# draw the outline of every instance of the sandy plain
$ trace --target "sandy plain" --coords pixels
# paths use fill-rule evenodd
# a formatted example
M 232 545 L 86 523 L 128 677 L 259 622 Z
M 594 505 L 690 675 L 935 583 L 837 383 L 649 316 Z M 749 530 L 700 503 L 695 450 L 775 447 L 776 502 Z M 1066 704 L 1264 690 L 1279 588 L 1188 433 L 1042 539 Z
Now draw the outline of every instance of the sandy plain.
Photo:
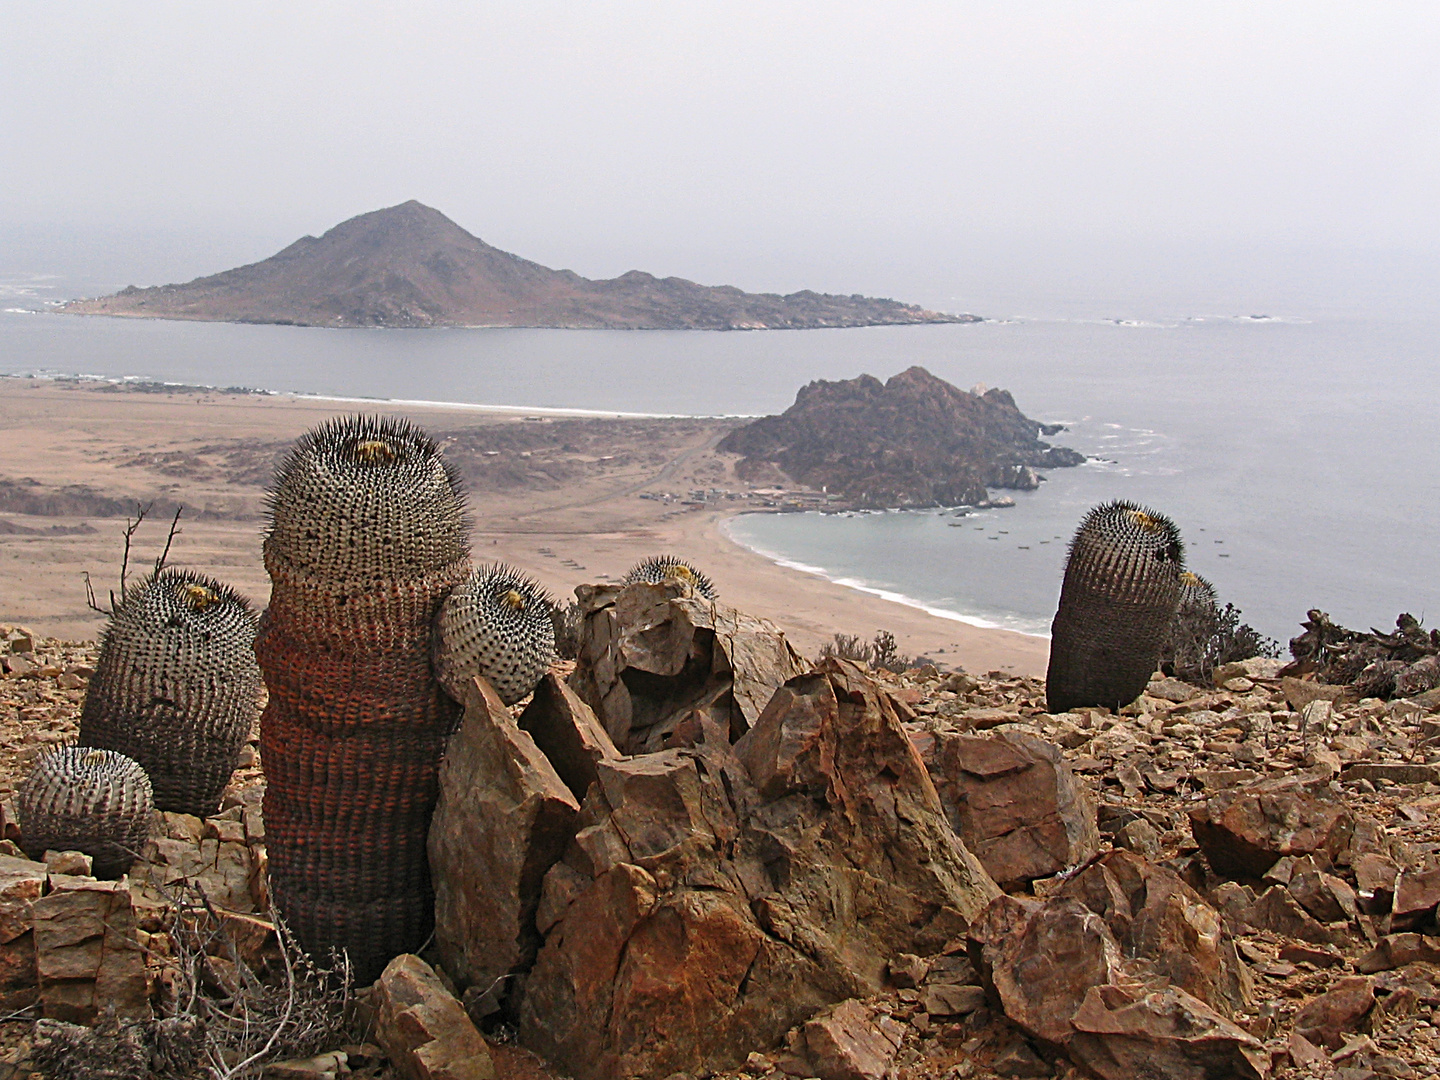
M 760 502 L 734 474 L 732 457 L 712 448 L 737 421 L 594 416 L 221 392 L 137 384 L 0 378 L 0 621 L 69 640 L 92 639 L 104 618 L 87 607 L 83 574 L 89 572 L 101 604 L 120 577 L 126 515 L 149 503 L 151 512 L 135 534 L 129 573 L 142 574 L 164 545 L 170 515 L 179 503 L 185 507 L 168 561 L 225 579 L 263 606 L 270 586 L 260 558 L 265 486 L 293 438 L 331 416 L 359 411 L 409 416 L 436 436 L 465 479 L 474 520 L 473 542 L 476 562 L 505 561 L 530 573 L 563 602 L 579 583 L 615 581 L 640 557 L 664 551 L 686 556 L 711 574 L 724 602 L 775 622 L 807 657 L 838 632 L 869 638 L 880 628 L 893 632 L 903 653 L 928 655 L 948 667 L 1042 676 L 1048 652 L 1044 639 L 948 620 L 778 565 L 730 541 L 720 529 L 725 517 L 758 508 Z

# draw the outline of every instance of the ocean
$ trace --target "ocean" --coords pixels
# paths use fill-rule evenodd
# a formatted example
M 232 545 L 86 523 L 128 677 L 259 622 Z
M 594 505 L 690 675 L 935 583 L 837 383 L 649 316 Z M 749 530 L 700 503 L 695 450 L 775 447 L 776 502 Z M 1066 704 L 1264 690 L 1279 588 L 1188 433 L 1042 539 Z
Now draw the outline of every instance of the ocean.
M 1348 625 L 1388 627 L 1400 611 L 1440 620 L 1440 444 L 1430 435 L 1440 399 L 1440 318 L 1432 314 L 1230 310 L 1169 302 L 1167 313 L 1105 317 L 1102 310 L 1013 317 L 967 325 L 741 333 L 560 331 L 495 329 L 343 330 L 67 317 L 47 313 L 54 300 L 100 291 L 63 274 L 9 273 L 0 269 L 0 374 L 23 377 L 85 374 L 337 396 L 667 414 L 756 415 L 784 410 L 804 382 L 870 373 L 883 379 L 915 363 L 966 389 L 978 384 L 1008 388 L 1027 416 L 1068 426 L 1053 440 L 1092 457 L 1083 467 L 1052 470 L 1037 492 L 1015 494 L 1015 508 L 977 512 L 748 515 L 728 523 L 731 537 L 778 561 L 948 617 L 1035 634 L 1047 633 L 1058 595 L 1066 543 L 1086 508 L 1109 498 L 1129 498 L 1171 515 L 1187 539 L 1187 563 L 1243 611 L 1245 620 L 1284 644 L 1312 606 Z M 9 462 L 0 475 L 24 475 L 23 463 Z

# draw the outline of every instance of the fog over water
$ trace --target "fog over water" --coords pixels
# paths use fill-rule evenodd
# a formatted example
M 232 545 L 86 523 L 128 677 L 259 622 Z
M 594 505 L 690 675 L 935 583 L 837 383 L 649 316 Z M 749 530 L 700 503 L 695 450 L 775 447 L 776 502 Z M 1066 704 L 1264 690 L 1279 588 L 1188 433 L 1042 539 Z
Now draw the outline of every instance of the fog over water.
M 329 394 L 649 412 L 754 413 L 782 410 L 810 378 L 886 377 L 916 362 L 959 385 L 1005 386 L 1029 416 L 1072 424 L 1057 440 L 1102 460 L 1055 473 L 1016 507 L 971 522 L 934 515 L 744 518 L 733 535 L 778 557 L 964 617 L 1040 632 L 1053 612 L 1063 541 L 1087 505 L 1117 495 L 1151 503 L 1178 520 L 1197 568 L 1267 633 L 1284 638 L 1315 603 L 1348 625 L 1387 625 L 1401 609 L 1440 619 L 1440 464 L 1431 431 L 1440 395 L 1440 84 L 1440 8 L 1431 5 L 1084 2 L 977 3 L 816 4 L 500 3 L 128 4 L 98 0 L 83 7 L 11 5 L 0 55 L 0 372 L 90 373 Z M 57 300 L 191 278 L 267 257 L 301 235 L 416 197 L 501 249 L 597 278 L 639 269 L 752 290 L 864 292 L 987 317 L 976 325 L 729 335 L 492 330 L 348 331 L 65 318 L 43 313 Z

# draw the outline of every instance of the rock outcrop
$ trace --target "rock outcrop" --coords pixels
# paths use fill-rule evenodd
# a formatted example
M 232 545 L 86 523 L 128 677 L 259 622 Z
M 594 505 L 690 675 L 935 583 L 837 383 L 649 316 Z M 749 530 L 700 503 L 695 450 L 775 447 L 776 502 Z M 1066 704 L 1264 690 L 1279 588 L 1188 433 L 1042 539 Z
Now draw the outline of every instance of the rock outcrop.
M 773 1045 L 785 1031 L 827 1004 L 881 990 L 889 956 L 934 950 L 961 933 L 998 889 L 948 826 L 938 795 L 889 701 L 870 678 L 848 661 L 828 661 L 818 671 L 786 682 L 733 752 L 725 737 L 598 766 L 600 780 L 585 801 L 573 845 L 546 877 L 540 922 L 547 939 L 527 980 L 520 1024 L 522 1039 L 581 1080 L 615 1076 L 662 1077 L 681 1069 L 737 1064 L 753 1046 Z
M 70 313 L 336 327 L 498 326 L 630 329 L 781 329 L 980 321 L 974 316 L 945 314 L 886 299 L 801 292 L 786 295 L 746 293 L 732 286 L 706 287 L 684 279 L 632 271 L 612 280 L 589 280 L 569 270 L 554 270 L 485 244 L 436 210 L 414 201 L 349 218 L 320 237 L 305 236 L 269 259 L 185 283 L 143 288 L 131 286 L 112 296 L 72 302 L 61 309 Z
M 728 434 L 717 449 L 743 456 L 736 470 L 741 477 L 759 477 L 775 466 L 795 482 L 840 498 L 847 505 L 866 508 L 974 505 L 987 502 L 987 486 L 1033 489 L 1041 479 L 1031 467 L 1066 467 L 1080 464 L 1085 458 L 1071 449 L 1052 447 L 1038 436 L 1060 431 L 1022 415 L 1009 392 L 993 388 L 977 394 L 963 391 L 916 365 L 882 383 L 870 374 L 843 381 L 816 380 L 799 390 L 794 404 L 781 415 L 764 417 Z

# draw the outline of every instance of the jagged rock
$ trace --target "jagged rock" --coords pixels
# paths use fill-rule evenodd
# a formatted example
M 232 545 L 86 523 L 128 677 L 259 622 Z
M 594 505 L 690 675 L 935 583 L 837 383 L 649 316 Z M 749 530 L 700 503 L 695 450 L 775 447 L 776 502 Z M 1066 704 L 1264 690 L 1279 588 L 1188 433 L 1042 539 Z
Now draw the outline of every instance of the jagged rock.
M 1357 898 L 1359 905 L 1364 912 L 1371 915 L 1381 915 L 1392 911 L 1395 890 L 1401 870 L 1390 858 L 1376 853 L 1366 852 L 1353 859 L 1353 869 L 1356 879 Z
M 1291 894 L 1302 907 L 1319 921 L 1326 923 L 1357 918 L 1358 912 L 1355 891 L 1343 880 L 1320 869 L 1312 856 L 1304 856 L 1295 860 L 1287 886 Z
M 999 890 L 950 828 L 934 788 L 887 695 L 855 664 L 833 660 L 781 687 L 751 730 L 733 749 L 715 726 L 695 746 L 598 764 L 598 780 L 581 810 L 575 840 L 545 880 L 544 921 L 554 920 L 526 984 L 519 1022 L 522 1040 L 580 1079 L 651 1077 L 736 1064 L 829 1004 L 882 991 L 889 957 L 932 952 L 959 935 Z
M 925 1012 L 931 1016 L 950 1016 L 967 1015 L 982 1007 L 986 1002 L 986 992 L 981 986 L 938 983 L 924 987 L 920 1001 Z
M 144 956 L 138 937 L 132 898 L 127 882 L 51 877 L 49 894 L 33 902 L 34 936 L 41 1007 L 46 1017 L 81 1024 L 91 1023 L 103 1009 L 122 1019 L 147 1019 L 151 1017 Z
M 0 1014 L 27 1008 L 37 1000 L 38 989 L 35 947 L 33 904 L 39 900 L 46 885 L 47 871 L 46 865 L 4 854 L 0 859 Z
M 487 1045 L 460 1003 L 448 991 L 430 966 L 414 954 L 402 954 L 389 962 L 375 985 L 375 1037 L 403 1080 L 494 1080 L 495 1070 Z
M 1070 1056 L 1103 1080 L 1201 1080 L 1261 1080 L 1269 1074 L 1270 1057 L 1260 1040 L 1221 1017 L 1202 1002 L 1173 987 L 1150 991 L 1130 986 L 1106 986 L 1093 988 L 1072 1019 L 1075 1033 L 1067 1048 Z
M 428 850 L 436 898 L 435 944 L 447 972 L 460 983 L 484 994 L 493 984 L 527 968 L 541 943 L 534 922 L 545 872 L 558 860 L 573 834 L 578 801 L 528 733 L 521 730 L 490 684 L 479 676 L 469 683 L 462 723 L 450 740 L 440 770 L 440 793 L 429 833 Z M 498 999 L 511 988 L 500 984 L 490 1000 Z
M 1099 841 L 1094 803 L 1068 767 L 1059 748 L 1033 736 L 1010 732 L 980 737 L 943 731 L 925 745 L 923 757 L 952 827 L 1002 888 L 1016 888 L 1080 864 L 1095 854 Z
M 1329 929 L 1320 923 L 1301 907 L 1286 887 L 1278 884 L 1268 888 L 1242 916 L 1249 926 L 1316 944 L 1328 945 L 1336 943 L 1338 937 Z
M 1138 1076 L 1184 1080 L 1196 1077 L 1264 1077 L 1269 1067 L 1263 1044 L 1201 1001 L 1125 958 L 1106 921 L 1073 897 L 1053 897 L 1044 901 L 1005 895 L 993 902 L 970 932 L 971 951 L 1007 1017 L 1034 1038 L 1064 1051 L 1105 1080 L 1126 1080 Z
M 1193 834 L 1215 873 L 1236 878 L 1260 878 L 1280 857 L 1324 852 L 1332 858 L 1347 847 L 1355 825 L 1354 817 L 1339 796 L 1329 786 L 1328 777 L 1313 773 L 1276 777 L 1217 793 L 1189 814 Z
M 1339 1048 L 1344 1041 L 1344 1034 L 1356 1030 L 1375 1003 L 1373 980 L 1367 976 L 1353 976 L 1340 979 L 1330 991 L 1313 999 L 1303 1006 L 1295 1016 L 1294 1029 L 1313 1044 L 1325 1046 L 1333 1050 Z
M 1373 949 L 1356 963 L 1356 970 L 1363 974 L 1374 974 L 1399 968 L 1417 962 L 1440 963 L 1440 940 L 1417 933 L 1399 933 L 1383 936 Z
M 676 728 L 692 714 L 700 714 L 730 731 L 732 741 L 749 729 L 780 685 L 803 672 L 807 665 L 771 623 L 694 595 L 682 582 L 638 583 L 626 586 L 583 586 L 578 589 L 582 618 L 577 665 L 570 684 L 592 709 L 618 749 L 629 754 L 664 749 Z
M 616 760 L 621 756 L 604 728 L 588 705 L 570 687 L 552 672 L 547 674 L 534 689 L 532 699 L 518 720 L 518 727 L 530 736 L 578 801 L 584 798 L 591 784 L 598 780 L 597 766 L 603 761 Z
M 1248 1008 L 1254 991 L 1248 971 L 1237 955 L 1235 945 L 1218 912 L 1172 870 L 1154 864 L 1130 852 L 1114 851 L 1101 857 L 1063 885 L 1056 895 L 1076 898 L 1105 920 L 1127 959 L 1144 962 L 1149 969 L 1228 1017 Z
M 1395 930 L 1408 930 L 1422 925 L 1434 914 L 1440 902 L 1440 867 L 1427 870 L 1407 870 L 1402 873 L 1395 887 L 1391 925 Z
M 851 999 L 841 1003 L 827 1013 L 807 1021 L 803 1030 L 810 1063 L 818 1080 L 884 1080 L 890 1072 L 903 1037 L 903 1027 L 890 1017 L 878 1015 L 860 1002 Z

